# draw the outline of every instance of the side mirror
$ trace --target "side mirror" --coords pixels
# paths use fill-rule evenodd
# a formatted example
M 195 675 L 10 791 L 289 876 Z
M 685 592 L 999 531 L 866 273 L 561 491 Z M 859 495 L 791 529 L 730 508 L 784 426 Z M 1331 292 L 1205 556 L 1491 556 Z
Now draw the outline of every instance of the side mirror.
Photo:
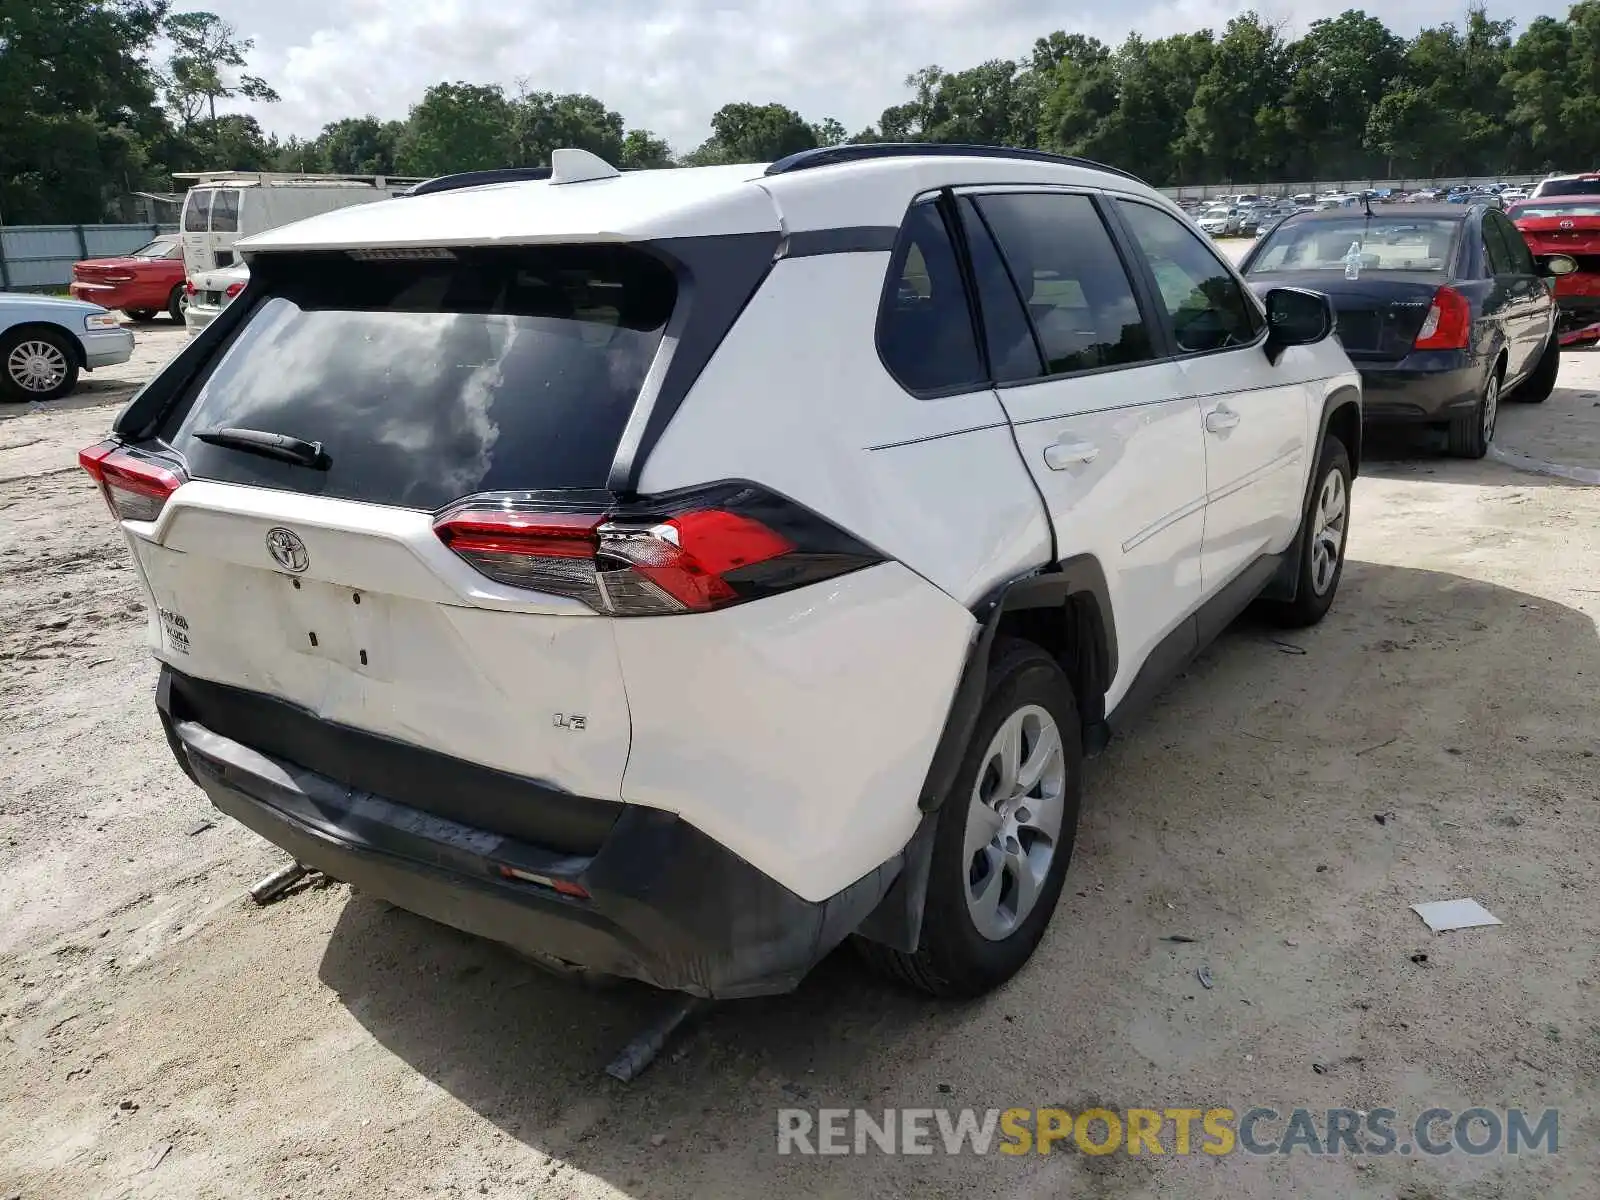
M 1551 276 L 1560 277 L 1574 273 L 1579 269 L 1579 265 L 1575 259 L 1565 254 L 1553 254 L 1544 259 L 1544 273 Z
M 1334 332 L 1335 316 L 1332 301 L 1324 294 L 1300 288 L 1278 287 L 1268 291 L 1264 298 L 1267 312 L 1268 336 L 1265 349 L 1269 360 L 1276 363 L 1284 349 L 1294 346 L 1315 344 L 1329 337 Z

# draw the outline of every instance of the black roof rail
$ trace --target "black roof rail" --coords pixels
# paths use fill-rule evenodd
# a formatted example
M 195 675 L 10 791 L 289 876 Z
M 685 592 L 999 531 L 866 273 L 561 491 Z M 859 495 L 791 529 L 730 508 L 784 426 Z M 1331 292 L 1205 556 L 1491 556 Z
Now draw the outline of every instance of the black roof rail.
M 478 170 L 445 175 L 425 180 L 407 190 L 403 196 L 416 196 L 499 183 L 548 180 L 552 174 L 551 166 L 521 167 Z
M 1087 158 L 1059 155 L 1043 151 L 1013 147 L 920 142 L 848 144 L 804 150 L 774 162 L 766 168 L 765 175 L 775 175 L 821 167 L 882 158 L 911 157 L 986 157 L 1056 164 L 1104 171 L 1140 183 L 1145 182 L 1130 172 Z

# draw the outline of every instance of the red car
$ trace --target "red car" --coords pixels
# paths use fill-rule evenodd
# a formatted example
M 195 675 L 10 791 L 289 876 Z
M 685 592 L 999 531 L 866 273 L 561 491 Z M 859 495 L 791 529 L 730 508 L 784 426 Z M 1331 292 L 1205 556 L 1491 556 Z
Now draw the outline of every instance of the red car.
M 1555 293 L 1560 310 L 1559 331 L 1563 344 L 1600 338 L 1600 195 L 1555 195 L 1516 202 L 1506 211 L 1537 258 L 1561 253 L 1575 259 L 1578 271 L 1556 278 Z
M 74 298 L 98 304 L 107 309 L 121 309 L 135 320 L 147 320 L 164 311 L 181 323 L 185 292 L 185 276 L 181 239 L 176 235 L 160 237 L 124 257 L 87 260 L 75 264 L 69 290 Z

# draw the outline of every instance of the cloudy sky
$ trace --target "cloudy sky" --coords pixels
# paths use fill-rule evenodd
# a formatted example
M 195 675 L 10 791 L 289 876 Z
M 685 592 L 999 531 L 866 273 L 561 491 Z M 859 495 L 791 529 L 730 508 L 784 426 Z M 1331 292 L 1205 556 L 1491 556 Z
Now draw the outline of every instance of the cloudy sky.
M 1298 32 L 1319 16 L 1335 15 L 1359 0 L 1070 0 L 269 0 L 180 0 L 176 7 L 215 10 L 257 41 L 250 65 L 281 93 L 281 104 L 251 107 L 265 128 L 280 134 L 313 135 L 325 122 L 352 114 L 402 118 L 428 85 L 441 81 L 498 82 L 510 89 L 522 78 L 535 90 L 588 92 L 622 113 L 629 127 L 648 127 L 685 151 L 706 137 L 710 113 L 730 100 L 786 102 L 812 121 L 834 115 L 855 132 L 906 95 L 900 83 L 908 73 L 931 62 L 955 70 L 990 58 L 1024 56 L 1037 36 L 1059 28 L 1118 41 L 1133 28 L 1150 37 L 1221 25 L 1243 9 L 1252 8 Z M 1423 25 L 1464 18 L 1468 0 L 1383 0 L 1364 5 L 1407 36 Z M 1565 13 L 1568 0 L 1489 0 L 1490 15 L 1526 22 L 1541 14 Z

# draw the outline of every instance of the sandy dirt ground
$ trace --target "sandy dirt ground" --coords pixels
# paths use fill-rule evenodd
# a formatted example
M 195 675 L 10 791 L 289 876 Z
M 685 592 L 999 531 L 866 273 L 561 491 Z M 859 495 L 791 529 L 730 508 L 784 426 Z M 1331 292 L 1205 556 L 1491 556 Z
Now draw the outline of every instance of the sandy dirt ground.
M 788 1197 L 1379 1198 L 1479 1200 L 1600 1196 L 1600 746 L 1594 697 L 1600 678 L 1600 490 L 1490 462 L 1465 464 L 1407 448 L 1379 449 L 1355 488 L 1350 558 L 1337 605 L 1321 627 L 1289 637 L 1245 619 L 1200 658 L 1137 727 L 1092 764 L 1079 848 L 1053 925 L 1032 964 L 998 994 L 972 1004 L 938 1004 L 886 987 L 843 952 L 824 963 L 795 995 L 714 1008 L 632 1086 L 613 1083 L 600 1068 L 661 1002 L 642 988 L 583 989 L 548 977 L 508 953 L 333 885 L 305 888 L 262 910 L 244 892 L 280 855 L 211 808 L 173 764 L 156 720 L 142 600 L 126 550 L 73 454 L 104 431 L 133 384 L 181 338 L 164 330 L 141 333 L 141 358 L 70 401 L 0 413 L 0 1200 L 244 1197 Z M 1159 1107 L 1560 1108 L 1560 1152 L 1553 1156 L 1229 1157 L 778 1157 L 775 1112 L 785 1107 L 992 1106 Z M 1528 451 L 1570 449 L 1600 397 L 1600 356 L 1572 355 L 1549 405 L 1507 414 L 1506 435 Z M 1472 895 L 1506 924 L 1434 936 L 1409 904 Z

